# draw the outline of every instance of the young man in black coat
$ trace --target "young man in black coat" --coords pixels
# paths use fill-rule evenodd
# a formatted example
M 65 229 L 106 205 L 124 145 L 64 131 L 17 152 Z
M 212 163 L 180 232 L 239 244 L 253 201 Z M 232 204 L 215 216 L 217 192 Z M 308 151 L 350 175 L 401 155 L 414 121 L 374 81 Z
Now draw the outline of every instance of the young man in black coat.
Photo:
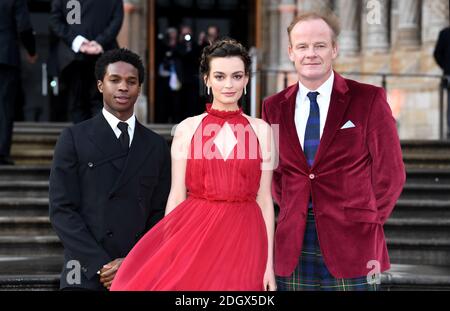
M 99 91 L 103 94 L 104 108 L 97 116 L 64 130 L 57 142 L 50 177 L 50 216 L 51 222 L 64 247 L 64 263 L 60 285 L 61 289 L 80 289 L 101 290 L 109 287 L 123 259 L 139 239 L 156 223 L 163 217 L 170 186 L 170 153 L 165 139 L 140 124 L 134 114 L 134 105 L 139 95 L 144 77 L 144 69 L 139 56 L 125 49 L 108 51 L 97 61 L 96 70 Z

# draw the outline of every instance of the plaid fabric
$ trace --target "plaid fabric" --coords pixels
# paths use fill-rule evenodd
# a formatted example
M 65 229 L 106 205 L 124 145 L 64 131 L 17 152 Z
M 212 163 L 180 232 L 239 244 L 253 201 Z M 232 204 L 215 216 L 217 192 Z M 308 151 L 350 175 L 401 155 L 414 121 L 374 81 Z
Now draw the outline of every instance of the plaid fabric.
M 379 290 L 379 284 L 368 284 L 366 276 L 358 278 L 346 279 L 338 279 L 333 277 L 328 270 L 325 265 L 320 249 L 316 231 L 315 220 L 312 208 L 309 207 L 302 252 L 300 258 L 299 263 L 291 276 L 287 277 L 282 277 L 276 276 L 278 291 L 375 291 Z

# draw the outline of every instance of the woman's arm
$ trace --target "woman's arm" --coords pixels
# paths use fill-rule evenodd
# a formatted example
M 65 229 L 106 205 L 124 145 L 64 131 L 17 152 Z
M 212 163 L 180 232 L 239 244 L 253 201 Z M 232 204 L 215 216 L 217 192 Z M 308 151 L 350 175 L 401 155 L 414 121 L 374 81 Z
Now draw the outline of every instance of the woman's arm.
M 173 209 L 186 199 L 187 191 L 185 183 L 185 179 L 189 144 L 187 139 L 189 127 L 187 125 L 189 119 L 187 119 L 177 125 L 171 147 L 171 187 L 165 211 L 165 216 L 169 214 Z
M 257 202 L 261 209 L 266 227 L 267 234 L 268 248 L 268 254 L 266 266 L 266 271 L 264 277 L 264 288 L 270 290 L 276 290 L 275 276 L 273 270 L 273 261 L 274 229 L 275 225 L 274 216 L 274 209 L 272 197 L 271 193 L 272 173 L 274 173 L 270 170 L 264 170 L 261 175 L 260 188 L 258 192 L 257 198 Z

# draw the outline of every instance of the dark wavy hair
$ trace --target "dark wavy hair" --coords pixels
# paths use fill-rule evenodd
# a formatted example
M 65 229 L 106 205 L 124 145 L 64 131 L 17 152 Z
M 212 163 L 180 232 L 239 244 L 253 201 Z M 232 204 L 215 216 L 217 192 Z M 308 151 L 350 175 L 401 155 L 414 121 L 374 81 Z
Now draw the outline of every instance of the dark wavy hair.
M 141 85 L 144 81 L 145 73 L 145 69 L 142 61 L 139 55 L 135 53 L 130 50 L 123 48 L 110 50 L 104 53 L 97 61 L 95 67 L 95 74 L 97 80 L 103 81 L 106 71 L 108 65 L 114 63 L 121 61 L 130 64 L 135 67 L 138 71 L 139 84 Z
M 246 75 L 249 75 L 251 66 L 251 59 L 247 50 L 242 44 L 235 40 L 230 38 L 226 38 L 215 41 L 210 45 L 204 47 L 200 62 L 200 72 L 202 76 L 208 76 L 210 71 L 210 63 L 213 58 L 222 57 L 231 57 L 235 56 L 239 57 L 243 61 Z

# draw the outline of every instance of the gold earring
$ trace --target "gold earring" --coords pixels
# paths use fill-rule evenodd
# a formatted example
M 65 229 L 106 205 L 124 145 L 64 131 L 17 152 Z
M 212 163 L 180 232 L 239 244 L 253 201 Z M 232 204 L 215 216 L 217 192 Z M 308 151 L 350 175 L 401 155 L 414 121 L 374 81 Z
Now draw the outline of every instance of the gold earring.
M 210 88 L 208 85 L 207 90 L 207 95 L 210 95 Z
M 245 86 L 244 89 L 244 95 L 247 95 L 247 90 Z

